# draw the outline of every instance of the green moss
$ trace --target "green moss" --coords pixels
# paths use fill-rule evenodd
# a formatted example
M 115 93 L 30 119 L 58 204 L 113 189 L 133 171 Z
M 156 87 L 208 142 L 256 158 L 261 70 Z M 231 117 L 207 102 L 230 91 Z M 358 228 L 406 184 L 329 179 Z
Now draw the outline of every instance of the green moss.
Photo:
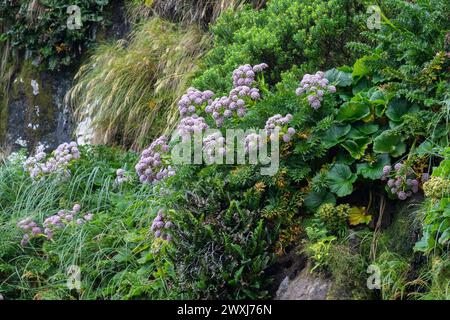
M 409 204 L 405 205 L 403 203 L 396 214 L 395 212 L 391 225 L 383 231 L 378 241 L 378 247 L 380 255 L 382 251 L 389 251 L 400 255 L 404 257 L 411 257 L 413 253 L 413 248 L 416 240 L 414 236 L 416 227 L 415 216 L 411 211 Z
M 371 292 L 367 289 L 366 282 L 367 276 L 366 269 L 368 264 L 363 255 L 351 249 L 349 243 L 345 242 L 342 243 L 334 244 L 330 247 L 327 264 L 334 281 L 331 289 L 329 293 L 328 299 L 354 299 L 358 300 L 371 298 Z

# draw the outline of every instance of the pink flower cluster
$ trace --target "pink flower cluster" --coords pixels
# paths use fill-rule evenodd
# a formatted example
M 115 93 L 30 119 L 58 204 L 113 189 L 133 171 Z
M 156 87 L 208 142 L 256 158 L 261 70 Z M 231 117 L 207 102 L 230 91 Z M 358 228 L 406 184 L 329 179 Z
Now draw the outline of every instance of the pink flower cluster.
M 278 130 L 280 135 L 282 135 L 284 142 L 289 142 L 292 138 L 292 136 L 297 132 L 294 128 L 286 126 L 293 118 L 291 114 L 288 114 L 284 117 L 279 114 L 276 114 L 268 119 L 265 126 L 265 130 L 268 136 L 272 139 L 277 137 L 272 137 L 273 133 L 275 133 L 275 130 Z
M 336 93 L 336 87 L 332 85 L 329 85 L 329 81 L 325 77 L 325 75 L 322 71 L 318 71 L 315 75 L 305 74 L 302 80 L 301 79 L 300 87 L 296 89 L 296 94 L 299 96 L 303 94 L 307 94 L 307 98 L 310 105 L 314 110 L 320 109 L 325 93 Z
M 203 131 L 208 129 L 209 127 L 205 121 L 205 119 L 196 115 L 194 115 L 191 117 L 182 118 L 177 128 L 178 133 L 184 138 L 190 138 L 192 134 L 197 133 L 202 133 Z
M 211 114 L 219 128 L 223 125 L 225 119 L 232 117 L 235 113 L 239 117 L 244 117 L 247 111 L 246 108 L 246 103 L 245 99 L 257 100 L 260 99 L 260 94 L 259 89 L 253 86 L 255 83 L 255 74 L 262 71 L 269 66 L 265 63 L 253 66 L 248 64 L 237 68 L 233 73 L 233 87 L 228 96 L 224 96 L 220 98 L 217 98 L 205 108 L 205 112 Z
M 406 165 L 401 163 L 397 163 L 394 167 L 387 165 L 383 168 L 383 174 L 381 178 L 382 181 L 387 181 L 387 185 L 391 193 L 396 195 L 399 200 L 405 200 L 409 197 L 411 197 L 413 193 L 417 193 L 419 190 L 419 181 L 415 178 L 415 174 L 412 168 Z
M 93 218 L 93 214 L 88 212 L 83 217 L 79 217 L 80 212 L 82 207 L 78 204 L 75 204 L 71 210 L 61 210 L 56 214 L 45 219 L 43 224 L 44 228 L 44 233 L 48 239 L 52 239 L 54 233 L 56 229 L 61 229 L 70 224 L 74 223 L 77 225 L 81 225 L 88 221 L 91 221 Z
M 130 175 L 123 169 L 121 168 L 116 171 L 116 177 L 115 182 L 117 185 L 121 185 L 123 183 L 130 181 L 131 179 Z
M 71 224 L 81 225 L 88 221 L 90 221 L 94 218 L 92 213 L 87 213 L 82 217 L 78 217 L 82 208 L 79 204 L 75 204 L 72 210 L 61 210 L 56 214 L 49 217 L 44 220 L 42 228 L 34 221 L 29 218 L 24 219 L 18 223 L 18 227 L 24 231 L 24 234 L 21 243 L 22 246 L 26 245 L 31 239 L 36 238 L 40 236 L 44 236 L 48 240 L 52 239 L 56 230 L 61 229 Z
M 165 161 L 162 156 L 169 152 L 168 139 L 166 136 L 162 136 L 157 139 L 146 149 L 142 152 L 141 157 L 135 168 L 138 175 L 141 183 L 153 184 L 158 182 L 169 176 L 173 176 L 175 173 L 171 166 L 166 166 Z
M 25 219 L 20 221 L 17 226 L 21 229 L 24 233 L 23 237 L 21 241 L 21 245 L 24 246 L 32 239 L 37 237 L 42 234 L 42 230 L 35 221 L 31 220 L 31 218 L 27 218 Z
M 230 118 L 236 113 L 238 117 L 243 117 L 246 113 L 246 99 L 256 100 L 260 98 L 259 88 L 254 87 L 256 73 L 261 72 L 269 66 L 263 63 L 254 66 L 248 65 L 241 66 L 233 71 L 233 88 L 230 92 L 229 96 L 226 96 L 212 100 L 214 94 L 211 90 L 201 91 L 192 87 L 187 90 L 187 93 L 182 96 L 178 104 L 180 114 L 182 118 L 177 127 L 177 133 L 182 137 L 183 141 L 190 139 L 192 134 L 201 133 L 210 128 L 203 117 L 197 114 L 200 108 L 205 104 L 205 112 L 212 115 L 218 128 L 221 127 L 225 119 Z M 155 183 L 176 173 L 170 166 L 167 166 L 161 154 L 168 153 L 167 138 L 161 137 L 155 141 L 157 145 L 162 150 L 156 150 L 156 146 L 151 146 L 143 151 L 140 159 L 135 168 L 141 183 Z M 203 148 L 207 149 L 208 157 L 211 159 L 216 145 L 220 142 L 220 138 L 213 135 L 205 139 Z M 122 182 L 124 171 L 118 170 L 116 182 Z M 219 148 L 218 152 L 226 152 L 224 148 Z
M 68 175 L 71 173 L 68 169 L 69 163 L 73 160 L 81 158 L 76 141 L 59 145 L 50 158 L 46 159 L 47 155 L 44 150 L 44 146 L 40 146 L 36 149 L 35 156 L 27 158 L 24 164 L 24 169 L 30 173 L 31 178 L 35 180 L 47 174 L 58 173 Z
M 214 160 L 216 156 L 216 152 L 221 156 L 225 156 L 226 152 L 225 143 L 225 139 L 219 131 L 209 135 L 203 139 L 203 149 L 206 154 L 206 156 L 211 163 Z
M 233 85 L 235 88 L 241 86 L 245 86 L 250 87 L 254 84 L 255 80 L 256 73 L 261 72 L 268 67 L 268 65 L 264 63 L 260 64 L 259 64 L 252 67 L 251 65 L 247 64 L 239 67 L 233 71 L 232 80 L 233 78 Z
M 151 228 L 151 230 L 156 238 L 160 238 L 162 239 L 170 242 L 172 240 L 171 235 L 167 233 L 167 230 L 171 228 L 172 226 L 172 222 L 168 220 L 168 217 L 164 214 L 164 210 L 160 209 L 157 214 L 157 215 L 153 221 Z
M 245 153 L 248 154 L 258 149 L 261 145 L 264 142 L 262 136 L 256 133 L 249 133 L 245 138 L 244 143 Z
M 182 96 L 178 104 L 181 117 L 183 118 L 187 116 L 192 116 L 196 114 L 197 108 L 201 106 L 206 102 L 209 104 L 213 103 L 211 99 L 214 95 L 213 91 L 207 90 L 203 92 L 194 88 L 189 88 L 186 94 Z

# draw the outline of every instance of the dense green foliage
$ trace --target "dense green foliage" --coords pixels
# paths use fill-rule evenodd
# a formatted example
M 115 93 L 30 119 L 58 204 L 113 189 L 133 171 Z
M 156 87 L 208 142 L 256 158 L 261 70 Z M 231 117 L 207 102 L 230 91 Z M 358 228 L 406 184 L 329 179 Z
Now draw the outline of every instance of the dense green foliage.
M 153 193 L 151 189 L 132 182 L 118 186 L 114 183 L 116 168 L 131 168 L 136 160 L 136 154 L 124 154 L 116 150 L 102 147 L 90 148 L 81 148 L 81 158 L 71 166 L 72 175 L 68 181 L 62 181 L 52 176 L 32 184 L 31 177 L 21 169 L 21 162 L 13 161 L 1 167 L 0 181 L 0 229 L 2 236 L 0 247 L 0 292 L 9 299 L 19 298 L 24 299 L 93 299 L 168 298 L 176 296 L 169 284 L 172 272 L 171 263 L 154 253 L 163 249 L 152 243 L 148 231 L 148 226 L 157 208 L 156 197 L 148 197 Z M 81 226 L 68 226 L 55 234 L 54 240 L 38 239 L 23 248 L 19 243 L 20 231 L 15 224 L 22 219 L 30 217 L 41 223 L 47 217 L 63 209 L 70 209 L 76 203 L 80 204 L 83 212 L 91 211 L 94 215 L 93 220 Z M 80 266 L 82 286 L 80 291 L 67 290 L 68 268 L 72 265 Z
M 351 52 L 345 48 L 346 41 L 358 40 L 358 35 L 364 24 L 357 16 L 365 10 L 364 0 L 291 1 L 287 0 L 274 0 L 268 2 L 266 8 L 256 11 L 250 8 L 237 12 L 229 12 L 222 15 L 211 29 L 214 36 L 214 48 L 205 59 L 207 70 L 193 84 L 200 89 L 214 88 L 219 94 L 229 90 L 230 84 L 227 80 L 236 66 L 248 63 L 253 65 L 262 62 L 269 64 L 271 69 L 266 80 L 271 84 L 279 82 L 283 73 L 291 70 L 298 78 L 306 72 L 314 72 L 318 69 L 328 68 L 348 62 L 352 56 Z
M 43 1 L 3 1 L 0 5 L 0 11 L 3 19 L 7 20 L 11 24 L 5 34 L 0 35 L 0 39 L 4 41 L 9 40 L 13 48 L 18 49 L 32 58 L 43 63 L 44 67 L 51 70 L 58 69 L 62 66 L 69 66 L 80 54 L 80 50 L 96 40 L 91 36 L 93 25 L 105 24 L 103 8 L 108 4 L 108 0 L 78 0 L 74 1 L 47 0 Z M 82 12 L 80 16 L 82 26 L 72 29 L 68 28 L 70 13 L 67 13 L 68 7 L 73 5 L 78 6 Z
M 444 159 L 437 168 L 434 168 L 433 173 L 429 181 L 424 184 L 424 192 L 427 199 L 423 206 L 423 236 L 421 241 L 417 243 L 415 249 L 438 255 L 446 253 L 450 244 L 450 219 L 449 208 L 450 180 L 449 181 L 450 173 L 449 148 L 447 147 L 443 152 Z
M 269 279 L 264 276 L 264 272 L 273 260 L 273 253 L 266 249 L 274 243 L 277 232 L 267 225 L 259 208 L 263 202 L 262 194 L 253 188 L 247 188 L 236 181 L 235 173 L 224 171 L 214 166 L 201 169 L 187 168 L 178 174 L 172 188 L 177 191 L 161 201 L 174 210 L 173 220 L 177 226 L 174 235 L 174 245 L 176 249 L 172 259 L 177 262 L 177 281 L 181 291 L 194 298 L 225 299 L 248 298 L 266 298 Z
M 10 298 L 170 298 L 217 299 L 269 298 L 272 276 L 269 270 L 277 258 L 292 250 L 301 250 L 311 260 L 313 271 L 324 273 L 333 279 L 332 298 L 449 299 L 450 284 L 448 250 L 449 238 L 449 142 L 450 24 L 450 3 L 436 0 L 405 1 L 401 0 L 383 0 L 380 30 L 363 31 L 366 17 L 364 2 L 338 0 L 305 2 L 301 1 L 271 0 L 263 10 L 248 9 L 223 14 L 212 28 L 215 45 L 206 58 L 206 69 L 193 83 L 197 88 L 223 94 L 231 88 L 231 72 L 243 63 L 269 63 L 269 68 L 258 72 L 254 85 L 261 93 L 261 99 L 246 99 L 246 114 L 230 116 L 219 129 L 204 102 L 194 110 L 211 127 L 219 130 L 264 128 L 274 115 L 293 115 L 283 130 L 292 129 L 289 138 L 280 140 L 280 164 L 275 175 L 261 175 L 261 165 L 176 165 L 176 174 L 155 185 L 139 185 L 133 170 L 138 158 L 133 153 L 123 153 L 104 147 L 82 149 L 82 158 L 71 163 L 72 176 L 65 181 L 52 176 L 33 183 L 17 161 L 9 161 L 0 168 L 0 231 L 6 240 L 0 244 L 0 291 Z M 20 246 L 20 230 L 15 226 L 19 220 L 29 216 L 40 221 L 62 208 L 70 208 L 75 202 L 94 214 L 94 219 L 76 229 L 67 227 L 52 240 L 34 239 L 28 245 Z M 68 291 L 65 286 L 67 267 L 73 264 L 82 266 L 82 290 Z M 172 238 L 169 242 L 150 231 L 151 221 L 160 209 L 170 221 L 170 228 L 160 221 Z M 377 290 L 368 290 L 366 281 L 368 266 L 380 269 L 381 285 Z M 114 174 L 117 168 L 125 168 L 131 179 L 120 187 L 113 183 Z M 162 159 L 168 163 L 173 161 L 167 153 Z

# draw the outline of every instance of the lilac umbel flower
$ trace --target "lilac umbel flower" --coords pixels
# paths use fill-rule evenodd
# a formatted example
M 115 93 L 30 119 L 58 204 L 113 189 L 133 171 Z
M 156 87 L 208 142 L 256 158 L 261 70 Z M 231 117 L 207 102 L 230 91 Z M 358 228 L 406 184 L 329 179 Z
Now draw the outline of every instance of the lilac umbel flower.
M 164 240 L 171 241 L 171 238 L 167 231 L 172 228 L 172 222 L 168 220 L 167 216 L 164 212 L 164 210 L 160 209 L 157 214 L 153 221 L 150 229 L 154 234 L 155 238 L 160 238 Z
M 42 234 L 42 230 L 35 221 L 34 222 L 31 218 L 27 218 L 22 220 L 16 225 L 24 232 L 21 242 L 21 245 L 24 246 L 30 242 L 30 240 L 39 236 Z
M 209 102 L 205 109 L 205 112 L 211 114 L 216 123 L 216 126 L 220 128 L 223 124 L 225 120 L 234 116 L 241 118 L 245 116 L 247 112 L 246 103 L 252 100 L 259 100 L 261 96 L 259 89 L 255 87 L 256 82 L 255 77 L 257 73 L 262 71 L 269 66 L 266 64 L 262 64 L 254 66 L 247 64 L 237 68 L 233 73 L 232 79 L 233 81 L 233 87 L 227 96 L 220 97 Z
M 319 71 L 313 75 L 309 74 L 305 74 L 302 79 L 299 87 L 297 88 L 296 93 L 299 97 L 300 96 L 306 93 L 308 102 L 313 109 L 315 110 L 319 109 L 324 98 L 325 93 L 336 93 L 336 87 L 332 85 L 329 85 L 329 81 L 325 78 L 325 74 L 321 71 Z
M 116 171 L 116 175 L 115 184 L 120 185 L 126 182 L 128 182 L 132 180 L 132 178 L 129 173 L 124 170 L 124 169 L 121 168 Z
M 412 194 L 419 192 L 419 180 L 417 180 L 416 175 L 413 169 L 408 166 L 404 163 L 396 163 L 393 169 L 390 165 L 383 166 L 383 173 L 381 179 L 383 181 L 387 181 L 387 185 L 388 189 L 392 194 L 397 196 L 398 199 L 403 201 L 412 196 Z
M 164 155 L 169 153 L 168 139 L 166 136 L 162 136 L 157 139 L 146 149 L 142 151 L 141 156 L 138 163 L 136 164 L 135 168 L 138 175 L 141 183 L 153 184 L 175 174 L 175 172 L 171 166 L 166 165 L 165 161 L 163 158 Z
M 222 135 L 220 131 L 219 131 L 209 135 L 203 139 L 203 150 L 205 153 L 208 161 L 211 162 L 218 156 L 222 156 L 221 157 L 225 156 L 226 152 L 225 143 L 225 139 Z
M 295 134 L 296 130 L 292 127 L 288 127 L 289 121 L 290 123 L 293 117 L 290 113 L 283 117 L 281 114 L 276 114 L 268 119 L 266 122 L 265 129 L 266 133 L 271 139 L 278 138 L 274 136 L 276 129 L 280 135 L 281 134 L 284 142 L 289 142 Z
M 245 138 L 244 143 L 245 153 L 248 154 L 259 149 L 260 148 L 262 143 L 264 143 L 263 138 L 262 136 L 256 133 L 249 133 Z
M 213 91 L 207 90 L 203 92 L 194 88 L 189 88 L 186 94 L 182 96 L 178 104 L 181 117 L 192 116 L 196 114 L 198 110 L 197 109 L 207 102 L 209 104 L 213 101 L 211 100 L 214 95 Z
M 178 133 L 183 137 L 190 137 L 192 134 L 197 133 L 201 133 L 209 128 L 203 117 L 194 116 L 192 117 L 187 117 L 181 120 L 177 128 Z
M 70 173 L 68 167 L 71 161 L 81 158 L 76 141 L 59 145 L 48 159 L 43 146 L 39 146 L 36 150 L 34 158 L 33 155 L 25 160 L 24 164 L 24 168 L 30 175 L 33 180 L 36 180 L 47 174 L 58 173 L 69 175 Z

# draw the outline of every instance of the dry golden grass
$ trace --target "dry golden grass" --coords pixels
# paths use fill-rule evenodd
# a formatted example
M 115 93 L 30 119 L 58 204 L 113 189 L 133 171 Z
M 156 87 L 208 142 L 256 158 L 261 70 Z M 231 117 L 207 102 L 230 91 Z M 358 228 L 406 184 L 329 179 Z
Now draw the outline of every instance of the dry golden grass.
M 145 19 L 153 15 L 157 15 L 164 18 L 173 21 L 181 22 L 184 25 L 189 25 L 195 23 L 205 26 L 209 23 L 214 22 L 220 15 L 223 11 L 230 9 L 237 9 L 247 3 L 251 4 L 256 8 L 263 6 L 266 2 L 266 0 L 147 0 L 139 2 L 134 1 L 130 3 L 129 6 L 128 14 L 131 20 Z
M 81 67 L 75 78 L 75 85 L 66 96 L 67 100 L 74 109 L 76 117 L 80 120 L 88 116 L 92 118 L 96 143 L 117 144 L 139 150 L 155 137 L 172 128 L 178 119 L 177 102 L 188 86 L 190 81 L 199 69 L 201 59 L 210 46 L 210 36 L 194 26 L 182 28 L 158 18 L 152 18 L 133 32 L 129 42 L 121 41 L 115 44 L 103 45 L 98 48 L 86 64 Z

